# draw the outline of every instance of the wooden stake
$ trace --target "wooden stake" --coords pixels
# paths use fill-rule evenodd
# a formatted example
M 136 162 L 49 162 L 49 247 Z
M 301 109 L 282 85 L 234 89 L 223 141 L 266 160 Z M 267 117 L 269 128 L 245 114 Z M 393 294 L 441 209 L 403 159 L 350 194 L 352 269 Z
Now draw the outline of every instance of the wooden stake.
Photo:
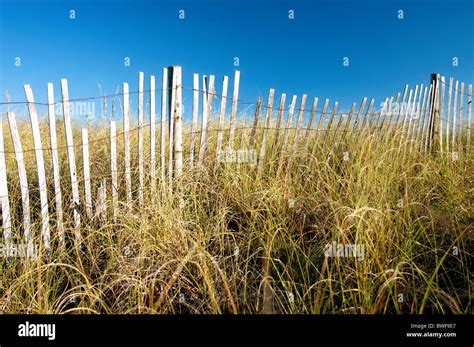
M 143 207 L 144 199 L 144 170 L 143 147 L 143 120 L 144 116 L 143 111 L 143 96 L 144 76 L 144 72 L 139 72 L 138 95 L 138 162 L 139 180 L 138 195 L 139 205 Z
M 48 83 L 48 113 L 49 125 L 50 141 L 53 172 L 55 199 L 56 215 L 55 215 L 57 226 L 59 242 L 62 250 L 65 250 L 65 245 L 63 221 L 62 192 L 61 191 L 60 178 L 59 157 L 57 145 L 57 139 L 56 120 L 54 100 L 54 92 L 52 83 Z
M 286 99 L 286 94 L 284 93 L 282 93 L 280 100 L 280 102 L 278 111 L 276 127 L 274 142 L 274 144 L 273 146 L 276 151 L 277 149 L 277 148 L 279 140 L 279 134 L 281 126 L 282 116 L 284 111 L 284 107 Z
M 62 102 L 64 122 L 66 138 L 67 150 L 71 182 L 72 196 L 73 201 L 72 202 L 73 207 L 76 245 L 77 247 L 80 242 L 80 233 L 79 229 L 80 223 L 80 216 L 79 207 L 80 209 L 79 191 L 77 177 L 76 165 L 74 149 L 72 128 L 70 115 L 69 112 L 69 104 L 68 85 L 66 79 L 61 79 Z
M 90 219 L 92 216 L 92 201 L 91 188 L 90 173 L 89 150 L 88 132 L 87 128 L 82 128 L 82 139 L 83 161 L 83 165 L 84 185 L 86 214 Z
M 216 153 L 216 159 L 218 163 L 220 162 L 222 147 L 223 135 L 223 131 L 225 116 L 226 105 L 227 95 L 228 81 L 228 77 L 224 76 L 223 80 L 222 95 L 220 107 L 219 121 L 218 126 L 217 138 Z
M 258 125 L 260 110 L 262 103 L 262 98 L 260 97 L 259 96 L 258 100 L 254 117 L 251 133 L 250 132 L 249 150 L 252 151 L 255 143 L 255 138 Z
M 238 102 L 239 87 L 240 77 L 240 71 L 235 70 L 234 75 L 234 81 L 233 90 L 232 105 L 230 121 L 229 145 L 229 150 L 232 150 L 234 141 L 235 127 L 236 118 Z
M 280 163 L 282 161 L 286 147 L 288 142 L 289 132 L 293 116 L 296 103 L 297 96 L 293 95 L 291 103 L 289 109 L 288 117 L 287 120 L 283 135 L 283 142 L 282 147 L 280 153 Z
M 305 107 L 306 104 L 307 94 L 303 94 L 300 105 L 300 107 L 297 120 L 295 132 L 292 145 L 292 152 L 294 153 L 296 150 L 297 145 L 299 136 L 299 133 L 301 125 Z
M 262 144 L 261 146 L 258 164 L 258 173 L 260 174 L 263 170 L 263 166 L 265 161 L 265 157 L 267 141 L 267 135 L 270 124 L 270 120 L 271 120 L 274 97 L 275 90 L 274 89 L 270 89 L 268 97 L 268 102 L 267 107 L 263 132 Z
M 3 136 L 3 126 L 1 118 L 0 121 L 0 206 L 2 213 L 2 218 L 3 232 L 4 242 L 7 247 L 10 247 L 12 243 L 12 231 L 11 216 L 9 199 L 8 192 L 8 187 L 6 167 L 5 150 Z
M 111 166 L 111 171 L 112 185 L 111 189 L 112 193 L 112 205 L 113 217 L 115 223 L 117 221 L 118 213 L 118 180 L 117 171 L 118 173 L 117 165 L 117 161 L 116 138 L 116 123 L 113 119 L 110 122 L 110 144 Z
M 155 76 L 151 75 L 150 78 L 150 173 L 151 183 L 150 181 L 151 189 L 151 197 L 153 201 L 156 196 L 157 187 L 156 186 L 156 112 L 155 89 Z
M 161 177 L 162 193 L 162 197 L 165 192 L 166 182 L 166 161 L 165 157 L 166 135 L 166 106 L 167 92 L 168 76 L 168 72 L 167 68 L 163 68 L 162 84 L 161 105 L 161 127 L 160 146 L 161 168 Z
M 174 151 L 173 155 L 175 162 L 174 171 L 176 176 L 179 177 L 182 175 L 183 164 L 182 143 L 182 76 L 181 71 L 182 71 L 180 66 L 173 66 L 173 74 L 175 82 L 175 101 L 173 109 L 174 109 Z
M 190 165 L 192 169 L 193 168 L 196 137 L 197 124 L 198 120 L 199 95 L 199 75 L 194 73 L 193 78 L 193 95 L 192 118 L 191 130 L 190 153 Z
M 449 154 L 449 146 L 450 132 L 451 110 L 452 92 L 453 82 L 453 78 L 451 77 L 449 81 L 448 98 L 446 126 L 446 150 Z
M 318 102 L 318 98 L 316 96 L 313 101 L 313 102 L 306 130 L 306 134 L 305 134 L 303 146 L 305 150 L 305 152 L 308 148 L 308 143 L 312 126 Z
M 131 210 L 132 206 L 132 193 L 131 174 L 131 170 L 130 166 L 131 162 L 130 153 L 130 139 L 129 135 L 130 125 L 130 118 L 129 109 L 130 105 L 129 100 L 129 87 L 128 83 L 123 83 L 123 122 L 124 144 L 124 157 L 125 169 L 126 197 L 128 206 Z
M 47 189 L 46 178 L 44 164 L 44 160 L 41 140 L 38 116 L 36 110 L 34 96 L 29 84 L 24 85 L 24 90 L 26 95 L 32 130 L 36 162 L 40 196 L 42 223 L 42 230 L 41 232 L 46 254 L 50 251 L 50 239 L 49 216 L 48 206 Z
M 23 235 L 24 241 L 27 245 L 29 251 L 32 251 L 33 243 L 31 232 L 30 206 L 29 201 L 29 194 L 26 170 L 24 160 L 23 151 L 15 116 L 13 112 L 7 111 L 7 115 L 10 129 L 10 132 L 13 144 L 19 177 L 22 203 L 23 219 L 23 225 L 24 231 Z

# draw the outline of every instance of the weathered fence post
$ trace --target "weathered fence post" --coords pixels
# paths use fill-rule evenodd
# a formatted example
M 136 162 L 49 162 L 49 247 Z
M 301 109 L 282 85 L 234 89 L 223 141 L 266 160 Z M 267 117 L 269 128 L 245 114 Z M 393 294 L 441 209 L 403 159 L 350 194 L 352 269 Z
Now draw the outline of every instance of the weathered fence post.
M 179 177 L 182 175 L 183 158 L 182 149 L 182 71 L 180 66 L 173 66 L 174 90 L 175 94 L 173 108 L 173 114 L 174 130 L 175 134 L 174 139 L 174 151 L 173 155 L 174 159 L 174 171 L 176 176 Z
M 279 108 L 278 110 L 276 128 L 275 132 L 274 145 L 273 143 L 274 150 L 277 150 L 277 146 L 279 142 L 279 134 L 281 126 L 282 118 L 283 115 L 286 98 L 286 94 L 282 93 L 280 100 Z
M 174 136 L 175 138 L 174 129 L 174 110 L 176 94 L 176 80 L 173 67 L 171 65 L 168 69 L 168 92 L 169 90 L 168 99 L 168 121 L 169 139 L 168 154 L 169 158 L 168 163 L 168 175 L 169 193 L 172 194 L 173 190 L 173 176 L 174 158 L 173 154 L 174 148 Z
M 80 232 L 79 228 L 80 224 L 80 219 L 79 206 L 80 208 L 79 192 L 77 176 L 76 165 L 74 149 L 72 128 L 69 110 L 69 102 L 68 85 L 66 79 L 61 79 L 62 103 L 64 123 L 66 137 L 66 141 L 70 175 L 71 180 L 72 198 L 73 199 L 72 204 L 73 206 L 76 246 L 78 246 L 80 242 Z
M 144 170 L 143 147 L 143 120 L 144 116 L 143 107 L 143 101 L 144 73 L 139 71 L 138 96 L 138 162 L 139 180 L 138 195 L 139 205 L 143 207 L 144 199 Z
M 115 223 L 117 221 L 118 213 L 118 192 L 117 161 L 116 138 L 116 123 L 113 119 L 110 122 L 110 144 L 111 166 L 111 173 L 112 185 L 111 189 L 112 197 L 112 205 L 113 217 Z
M 198 119 L 199 95 L 199 74 L 193 74 L 193 94 L 192 117 L 191 131 L 190 150 L 190 166 L 192 169 L 194 162 L 194 157 L 196 138 L 196 132 Z
M 0 206 L 2 213 L 2 220 L 4 241 L 8 248 L 11 244 L 12 240 L 12 233 L 11 216 L 9 200 L 8 191 L 8 187 L 6 167 L 5 152 L 4 142 L 3 137 L 3 127 L 2 120 L 0 117 Z
M 249 144 L 249 150 L 252 151 L 255 143 L 255 138 L 257 130 L 260 111 L 262 103 L 262 99 L 263 98 L 259 97 L 257 103 L 256 109 L 255 111 L 254 118 L 250 135 Z
M 439 134 L 440 148 L 440 152 L 443 153 L 443 124 L 444 110 L 445 90 L 445 78 L 446 77 L 442 76 L 440 77 L 441 87 L 440 107 L 439 124 Z
M 461 85 L 460 96 L 459 115 L 459 147 L 461 153 L 462 151 L 463 129 L 463 120 L 464 100 L 464 82 L 462 82 Z
M 312 125 L 317 107 L 318 102 L 318 98 L 316 96 L 313 101 L 312 107 L 311 109 L 310 116 L 308 122 L 304 139 L 303 147 L 307 150 L 308 143 L 310 135 L 310 132 L 312 128 Z
M 150 176 L 151 180 L 150 184 L 151 188 L 151 197 L 152 201 L 154 201 L 156 194 L 157 189 L 156 184 L 156 113 L 155 90 L 155 76 L 151 75 L 150 78 Z
M 453 113 L 452 140 L 452 150 L 454 153 L 455 149 L 455 145 L 456 129 L 457 105 L 458 85 L 458 81 L 456 81 L 454 91 L 454 98 L 453 109 Z
M 168 73 L 168 68 L 163 68 L 162 84 L 161 103 L 161 127 L 160 146 L 161 168 L 161 183 L 162 187 L 161 192 L 162 197 L 165 192 L 166 182 L 166 161 L 165 157 L 166 145 L 166 103 L 167 95 Z
M 234 73 L 233 95 L 232 100 L 232 104 L 230 122 L 229 145 L 229 150 L 232 150 L 234 140 L 236 116 L 238 103 L 239 88 L 240 76 L 240 71 L 236 70 Z
M 293 139 L 292 148 L 292 153 L 293 155 L 296 150 L 297 145 L 299 138 L 299 133 L 303 116 L 305 109 L 307 94 L 303 94 L 300 105 L 300 107 L 297 119 L 295 131 Z
M 357 128 L 361 128 L 359 122 L 360 124 L 361 117 L 367 101 L 367 97 L 364 97 L 359 108 L 359 109 L 353 128 L 352 128 L 348 146 L 347 147 L 347 148 L 351 148 L 352 146 L 353 137 L 355 132 L 357 132 Z M 398 98 L 397 101 L 398 103 Z
M 223 137 L 223 131 L 225 116 L 226 105 L 227 95 L 228 81 L 228 77 L 224 76 L 223 82 L 221 102 L 220 106 L 220 110 L 218 126 L 217 138 L 216 153 L 216 157 L 217 163 L 219 163 L 221 154 Z
M 446 126 L 446 150 L 448 154 L 449 152 L 449 147 L 450 131 L 451 112 L 452 92 L 453 83 L 453 79 L 452 76 L 449 80 L 448 98 Z
M 82 130 L 82 141 L 83 163 L 84 186 L 85 200 L 85 205 L 86 213 L 89 218 L 92 218 L 92 203 L 91 184 L 90 169 L 89 150 L 88 130 L 85 126 Z
M 58 235 L 60 246 L 63 251 L 65 248 L 65 244 L 63 222 L 62 195 L 61 191 L 60 178 L 59 157 L 57 145 L 56 120 L 54 98 L 53 84 L 48 82 L 48 111 L 49 123 L 50 141 L 53 171 L 55 198 L 56 214 L 55 216 L 57 225 Z
M 468 87 L 468 132 L 467 137 L 468 135 L 468 140 L 467 144 L 469 150 L 471 146 L 471 128 L 472 122 L 471 124 L 472 114 L 472 84 L 469 84 Z
M 280 162 L 282 161 L 286 147 L 288 142 L 289 132 L 293 116 L 296 103 L 297 96 L 293 95 L 291 103 L 289 109 L 289 111 L 287 120 L 283 135 L 283 138 L 282 147 L 280 151 Z
M 272 114 L 274 95 L 275 90 L 274 89 L 270 89 L 268 99 L 268 101 L 264 125 L 262 142 L 261 147 L 260 153 L 258 161 L 258 171 L 259 175 L 262 172 L 265 159 L 266 148 L 267 138 L 268 129 L 270 125 L 270 121 Z
M 434 92 L 431 99 L 433 105 L 431 109 L 430 115 L 429 130 L 429 148 L 432 149 L 434 142 L 436 132 L 438 111 L 439 113 L 438 105 L 439 83 L 439 79 L 440 75 L 435 73 L 431 75 L 431 84 L 433 84 L 433 90 Z
M 215 76 L 211 75 L 210 74 L 208 86 L 206 82 L 208 76 L 203 76 L 203 103 L 201 135 L 201 139 L 199 155 L 198 160 L 199 165 L 202 165 L 204 163 L 204 159 L 207 148 L 207 143 L 208 139 L 207 134 L 207 130 L 210 123 L 211 112 L 212 108 L 212 103 L 214 95 L 214 86 Z
M 129 87 L 128 83 L 123 83 L 122 87 L 123 93 L 123 124 L 124 146 L 124 157 L 126 189 L 126 197 L 128 206 L 131 210 L 132 206 L 132 192 L 131 173 L 130 142 L 129 132 L 130 128 L 130 115 L 129 111 L 130 107 L 129 98 Z
M 50 251 L 50 236 L 49 219 L 48 204 L 47 191 L 46 178 L 44 164 L 44 160 L 41 140 L 38 116 L 36 110 L 34 97 L 30 85 L 26 84 L 24 88 L 28 104 L 28 108 L 30 117 L 33 136 L 33 141 L 35 150 L 35 154 L 39 187 L 41 208 L 42 224 L 42 236 L 46 254 Z
M 30 257 L 32 251 L 33 243 L 31 232 L 30 206 L 29 201 L 29 192 L 23 152 L 21 141 L 14 113 L 7 110 L 7 114 L 10 130 L 10 132 L 13 144 L 19 179 L 21 193 L 23 216 L 24 240 L 27 245 L 29 254 Z

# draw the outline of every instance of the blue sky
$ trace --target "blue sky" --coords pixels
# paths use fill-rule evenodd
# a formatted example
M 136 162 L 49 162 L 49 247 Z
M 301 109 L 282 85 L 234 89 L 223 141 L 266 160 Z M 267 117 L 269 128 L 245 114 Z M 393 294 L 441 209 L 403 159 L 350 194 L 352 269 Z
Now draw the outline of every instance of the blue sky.
M 111 94 L 123 82 L 129 82 L 131 91 L 137 90 L 138 72 L 144 71 L 146 83 L 150 74 L 156 75 L 159 87 L 163 66 L 181 65 L 183 69 L 183 85 L 192 88 L 192 73 L 215 74 L 219 93 L 223 76 L 228 74 L 230 93 L 234 68 L 241 71 L 240 98 L 253 101 L 259 96 L 267 97 L 269 88 L 275 88 L 277 100 L 283 91 L 290 95 L 307 93 L 311 99 L 315 96 L 339 101 L 343 109 L 348 109 L 353 101 L 359 103 L 364 96 L 374 97 L 378 105 L 385 97 L 401 92 L 406 82 L 411 85 L 429 82 L 430 73 L 437 72 L 471 84 L 474 79 L 474 0 L 395 1 L 355 0 L 312 1 L 308 0 L 253 1 L 197 0 L 116 1 L 92 0 L 71 1 L 65 0 L 0 0 L 0 87 L 4 101 L 3 91 L 8 90 L 12 100 L 24 100 L 23 84 L 30 83 L 37 101 L 46 101 L 47 82 L 55 83 L 56 100 L 59 100 L 59 82 L 61 78 L 68 78 L 71 99 L 99 95 L 98 81 L 106 94 Z M 185 117 L 189 117 L 191 95 L 185 91 Z M 397 19 L 397 10 L 403 10 L 404 20 Z M 349 57 L 349 67 L 343 67 L 343 57 Z M 131 66 L 124 66 L 124 57 L 130 57 Z M 240 59 L 240 67 L 234 67 L 234 56 Z M 294 20 L 288 18 L 288 10 L 294 10 Z M 21 57 L 21 66 L 15 66 L 15 57 Z M 185 10 L 185 19 L 179 19 L 180 9 Z M 68 13 L 74 9 L 76 18 L 71 20 Z M 453 57 L 457 57 L 460 65 L 453 67 Z

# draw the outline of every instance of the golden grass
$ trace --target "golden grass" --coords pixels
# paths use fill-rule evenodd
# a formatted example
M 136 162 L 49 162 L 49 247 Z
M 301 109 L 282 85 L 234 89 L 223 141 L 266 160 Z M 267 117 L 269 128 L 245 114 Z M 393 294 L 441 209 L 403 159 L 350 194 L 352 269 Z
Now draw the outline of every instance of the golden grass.
M 473 144 L 464 143 L 459 160 L 453 161 L 448 155 L 421 151 L 418 142 L 410 142 L 397 131 L 385 147 L 366 131 L 350 145 L 338 137 L 331 151 L 318 140 L 311 162 L 311 152 L 299 147 L 292 158 L 288 149 L 282 162 L 278 161 L 279 149 L 268 145 L 266 164 L 262 173 L 257 174 L 257 168 L 244 164 L 215 164 L 215 132 L 212 131 L 205 167 L 189 169 L 189 134 L 185 135 L 184 176 L 174 180 L 174 195 L 150 196 L 148 137 L 146 128 L 145 151 L 146 181 L 144 206 L 125 206 L 122 138 L 118 137 L 120 215 L 116 222 L 112 222 L 110 203 L 106 220 L 83 220 L 81 228 L 82 245 L 75 249 L 70 212 L 66 213 L 67 251 L 59 250 L 54 215 L 54 195 L 50 153 L 46 151 L 53 250 L 48 259 L 0 258 L 0 311 L 6 313 L 346 313 L 472 313 L 473 166 L 468 154 Z M 106 129 L 94 126 L 90 130 L 91 169 L 94 196 L 102 177 L 108 178 L 107 197 L 110 198 L 110 171 L 108 134 Z M 15 242 L 20 244 L 22 231 L 21 204 L 16 167 L 8 130 L 8 124 L 4 123 L 10 196 L 13 214 Z M 38 194 L 34 152 L 26 152 L 26 160 L 31 196 L 35 242 L 41 244 Z M 348 257 L 324 257 L 324 246 L 334 241 L 341 244 L 359 244 L 365 247 L 363 259 Z M 71 199 L 66 152 L 61 148 L 60 155 L 63 199 L 65 209 Z M 132 132 L 132 178 L 135 198 L 138 181 L 136 132 Z M 31 132 L 27 123 L 20 126 L 25 151 L 32 148 Z M 65 146 L 62 124 L 58 122 L 59 146 Z M 79 177 L 82 177 L 81 148 L 77 147 Z M 43 127 L 43 145 L 49 147 L 46 122 Z M 80 130 L 77 126 L 74 140 L 80 145 Z M 311 149 L 316 142 L 313 134 L 309 143 Z M 273 145 L 273 130 L 267 142 Z M 260 149 L 261 135 L 260 131 L 256 148 Z M 345 149 L 350 160 L 342 160 Z M 83 182 L 79 184 L 83 199 Z

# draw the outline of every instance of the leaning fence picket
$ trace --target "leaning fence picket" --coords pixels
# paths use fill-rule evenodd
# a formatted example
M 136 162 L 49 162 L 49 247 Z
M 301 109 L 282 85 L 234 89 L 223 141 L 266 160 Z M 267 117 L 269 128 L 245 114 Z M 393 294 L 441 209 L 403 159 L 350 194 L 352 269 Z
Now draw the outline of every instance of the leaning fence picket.
M 7 111 L 7 116 L 14 150 L 18 173 L 21 193 L 23 217 L 23 225 L 24 231 L 23 236 L 25 244 L 28 246 L 28 249 L 33 246 L 31 231 L 30 202 L 27 177 L 22 146 L 20 137 L 15 116 L 13 112 Z
M 112 208 L 113 218 L 116 223 L 118 215 L 118 189 L 117 160 L 116 137 L 116 123 L 113 119 L 110 122 L 110 144 L 111 166 L 111 173 L 112 185 L 111 190 L 112 194 Z
M 139 71 L 138 96 L 138 166 L 139 180 L 138 195 L 139 205 L 143 207 L 144 197 L 144 169 L 143 146 L 143 117 L 144 119 L 143 110 L 143 99 L 144 73 Z
M 74 217 L 74 221 L 76 245 L 80 242 L 80 233 L 79 229 L 80 223 L 80 219 L 79 206 L 80 208 L 79 192 L 77 176 L 76 165 L 74 149 L 72 128 L 69 110 L 69 97 L 67 79 L 61 79 L 62 103 L 64 123 L 66 138 L 67 151 L 72 193 L 72 202 Z
M 454 94 L 453 113 L 453 117 L 452 136 L 452 151 L 455 152 L 455 146 L 456 128 L 457 104 L 458 86 L 458 81 L 456 81 L 454 89 L 455 93 Z
M 230 150 L 232 150 L 234 141 L 235 131 L 236 116 L 237 112 L 238 101 L 239 89 L 240 75 L 240 71 L 236 70 L 234 73 L 234 80 L 233 91 L 232 104 L 230 122 L 229 145 L 228 143 L 229 149 Z
M 57 226 L 58 237 L 61 249 L 64 250 L 65 246 L 63 219 L 62 196 L 61 190 L 60 177 L 59 158 L 57 144 L 57 140 L 56 119 L 54 103 L 54 92 L 52 83 L 48 83 L 48 106 L 49 128 L 50 141 L 53 172 L 55 199 L 56 213 L 55 215 Z
M 190 166 L 192 169 L 194 162 L 194 157 L 196 137 L 196 133 L 198 120 L 199 94 L 199 75 L 194 73 L 193 78 L 193 94 L 192 117 L 191 131 L 190 150 Z
M 460 149 L 462 145 L 463 133 L 464 128 L 463 127 L 463 120 L 464 100 L 464 82 L 462 82 L 461 85 L 460 95 L 459 114 L 459 144 L 460 148 L 459 146 Z
M 313 101 L 312 107 L 311 109 L 309 118 L 307 126 L 306 131 L 303 142 L 303 146 L 306 152 L 308 146 L 308 142 L 310 137 L 310 133 L 312 128 L 312 125 L 314 118 L 318 102 L 318 98 L 316 96 Z
M 353 127 L 352 128 L 350 137 L 349 142 L 349 144 L 347 148 L 352 148 L 352 142 L 354 137 L 354 133 L 356 133 L 358 128 L 360 129 L 361 127 L 360 122 L 363 111 L 364 110 L 367 99 L 367 97 L 364 97 L 359 108 L 359 110 Z
M 202 100 L 203 100 L 202 105 L 202 113 L 201 128 L 200 147 L 198 157 L 198 163 L 200 167 L 203 163 L 205 148 L 207 144 L 207 136 L 208 114 L 209 110 L 208 105 L 208 91 L 207 76 L 203 76 L 203 86 L 202 91 L 203 95 Z
M 166 180 L 166 161 L 165 157 L 166 149 L 165 147 L 166 143 L 166 104 L 167 94 L 168 72 L 168 68 L 163 68 L 162 84 L 161 103 L 161 126 L 160 131 L 161 134 L 160 139 L 160 145 L 161 179 L 161 189 L 162 197 L 165 192 Z
M 174 72 L 174 67 L 170 66 L 172 67 L 168 67 L 168 88 L 169 92 L 168 99 L 168 126 L 169 132 L 168 161 L 168 185 L 169 193 L 172 194 L 173 190 L 173 169 L 174 159 L 175 159 L 173 155 L 174 151 L 174 138 L 175 140 L 174 127 L 175 123 L 174 120 L 174 116 L 176 97 L 176 76 Z
M 268 100 L 266 112 L 264 126 L 263 131 L 263 135 L 259 158 L 258 165 L 258 173 L 262 172 L 265 159 L 267 136 L 268 131 L 272 114 L 274 95 L 275 90 L 274 89 L 270 89 L 268 97 Z
M 293 139 L 292 147 L 292 151 L 293 153 L 296 149 L 298 143 L 299 137 L 299 133 L 304 113 L 306 103 L 307 95 L 308 94 L 303 94 L 300 105 L 300 107 L 297 119 L 295 131 Z
M 440 152 L 443 153 L 443 131 L 444 111 L 445 90 L 445 78 L 446 77 L 442 76 L 440 77 L 441 87 L 440 103 L 439 112 L 440 112 L 439 119 L 439 134 L 440 148 Z
M 86 126 L 82 130 L 82 134 L 83 168 L 84 183 L 85 205 L 86 213 L 89 218 L 93 217 L 92 216 L 92 205 L 91 184 L 90 167 L 89 152 L 89 148 L 88 131 Z
M 286 99 L 286 94 L 284 93 L 282 93 L 280 100 L 279 108 L 278 110 L 276 127 L 274 140 L 274 144 L 273 146 L 276 151 L 279 140 L 279 134 L 281 126 L 282 117 L 284 109 L 284 107 Z
M 343 133 L 342 135 L 345 143 L 348 141 L 346 141 L 347 135 L 346 136 L 348 129 L 348 128 L 352 120 L 353 114 L 357 105 L 356 103 L 353 103 L 351 109 L 347 118 L 347 120 L 344 128 Z
M 204 162 L 204 159 L 208 144 L 207 130 L 210 124 L 212 107 L 212 103 L 214 98 L 215 88 L 214 90 L 215 75 L 210 75 L 208 83 L 204 82 L 203 85 L 203 105 L 202 122 L 201 141 L 200 146 L 199 157 L 198 161 L 201 166 Z M 207 81 L 207 76 L 204 76 L 204 80 Z
M 107 213 L 106 204 L 106 179 L 104 178 L 100 183 L 100 184 L 97 190 L 96 209 L 96 218 L 103 221 L 106 219 L 106 211 Z
M 471 140 L 472 112 L 472 84 L 469 84 L 468 87 L 468 127 L 467 132 L 468 130 L 467 137 L 467 148 L 470 149 L 471 145 Z
M 424 147 L 424 151 L 426 152 L 427 148 L 427 142 L 429 137 L 428 130 L 428 126 L 431 109 L 431 102 L 433 91 L 433 84 L 431 83 L 428 91 L 428 95 L 424 112 L 424 118 L 423 122 L 422 131 L 421 143 L 420 145 Z
M 173 155 L 174 161 L 174 171 L 177 177 L 180 177 L 182 174 L 183 163 L 182 142 L 182 81 L 181 66 L 173 66 L 173 74 L 175 82 L 175 97 L 173 109 L 173 114 L 174 130 L 175 134 L 174 139 L 174 151 Z
M 326 132 L 325 135 L 323 142 L 323 145 L 326 146 L 329 133 L 331 129 L 335 114 L 337 109 L 338 103 L 336 100 L 333 105 L 333 106 L 329 122 L 327 126 Z
M 323 107 L 319 120 L 317 128 L 315 141 L 312 152 L 313 156 L 314 156 L 317 146 L 319 146 L 319 140 L 321 131 L 323 131 L 323 123 L 329 104 L 329 99 L 325 99 L 325 103 L 324 103 Z M 311 157 L 310 161 L 310 163 L 312 159 Z
M 150 78 L 150 140 L 150 174 L 151 198 L 155 199 L 157 187 L 156 186 L 156 110 L 155 87 L 155 76 L 151 75 Z
M 130 137 L 129 133 L 130 129 L 130 115 L 129 110 L 130 106 L 129 97 L 129 87 L 128 83 L 123 83 L 122 87 L 123 93 L 123 124 L 124 146 L 124 158 L 125 172 L 126 194 L 126 200 L 129 208 L 133 207 L 132 206 L 132 190 L 131 175 L 131 171 L 130 164 L 131 166 L 130 149 Z
M 253 123 L 252 128 L 250 135 L 249 146 L 249 150 L 252 151 L 255 143 L 255 139 L 257 130 L 260 112 L 260 110 L 262 103 L 262 99 L 263 98 L 259 97 L 257 102 L 256 111 L 255 111 Z
M 452 94 L 453 80 L 452 76 L 449 80 L 448 97 L 447 113 L 446 120 L 446 149 L 447 153 L 449 153 L 450 133 L 451 111 Z
M 222 147 L 223 135 L 223 131 L 225 115 L 227 95 L 228 81 L 228 77 L 224 76 L 223 80 L 222 93 L 220 108 L 217 137 L 216 152 L 216 159 L 218 163 L 220 160 Z
M 424 90 L 423 101 L 422 99 L 421 107 L 419 110 L 419 121 L 417 130 L 416 141 L 418 144 L 419 140 L 421 140 L 423 133 L 423 127 L 425 110 L 426 106 L 427 98 L 428 87 L 425 87 Z
M 7 176 L 6 167 L 5 150 L 3 136 L 3 126 L 1 118 L 0 121 L 0 206 L 2 213 L 2 221 L 4 242 L 8 247 L 12 241 L 12 233 L 11 214 L 8 191 Z
M 293 116 L 296 103 L 297 96 L 293 95 L 289 110 L 288 116 L 283 135 L 283 140 L 282 147 L 280 151 L 280 163 L 281 163 L 285 152 L 288 141 L 289 136 L 289 132 L 292 121 Z
M 47 190 L 46 177 L 44 165 L 44 161 L 38 117 L 36 110 L 34 97 L 30 85 L 26 84 L 24 88 L 28 104 L 28 108 L 30 117 L 35 153 L 40 196 L 42 223 L 42 227 L 41 231 L 45 252 L 48 253 L 50 249 L 50 239 L 49 216 L 48 205 Z

